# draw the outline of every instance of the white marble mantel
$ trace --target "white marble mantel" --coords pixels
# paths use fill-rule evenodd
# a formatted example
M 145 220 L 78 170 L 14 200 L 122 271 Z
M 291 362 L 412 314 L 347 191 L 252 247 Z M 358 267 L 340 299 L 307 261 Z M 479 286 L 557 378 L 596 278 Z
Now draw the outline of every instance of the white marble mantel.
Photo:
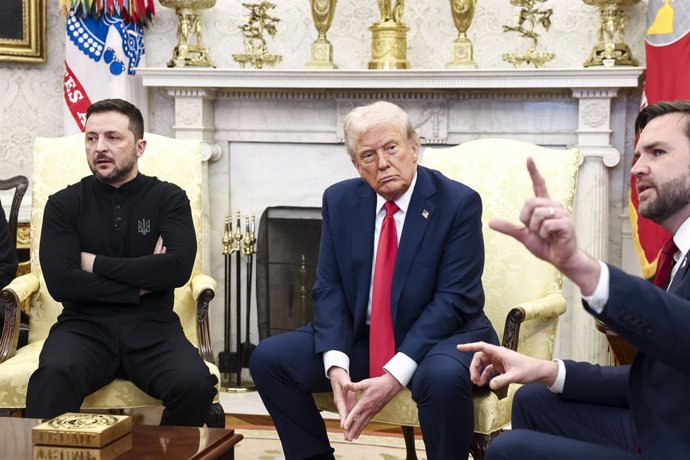
M 624 99 L 639 87 L 643 68 L 635 67 L 558 69 L 501 69 L 380 71 L 358 70 L 253 70 L 182 68 L 141 68 L 136 72 L 146 87 L 161 89 L 174 99 L 176 137 L 203 140 L 209 169 L 221 164 L 211 176 L 224 176 L 223 180 L 210 178 L 212 190 L 228 194 L 226 200 L 217 199 L 207 216 L 212 240 L 221 239 L 223 217 L 231 203 L 242 202 L 242 197 L 234 196 L 233 180 L 242 182 L 240 152 L 249 151 L 244 146 L 271 146 L 292 155 L 310 145 L 326 145 L 325 150 L 343 152 L 341 119 L 353 106 L 372 100 L 387 99 L 397 103 L 407 110 L 425 144 L 455 144 L 481 137 L 509 137 L 557 147 L 578 147 L 582 155 L 576 209 L 579 244 L 594 257 L 609 260 L 609 170 L 618 165 L 626 145 L 624 132 L 613 142 L 614 128 L 625 129 L 625 106 Z M 570 346 L 561 346 L 567 357 L 605 363 L 609 360 L 605 340 L 594 328 L 591 319 L 579 308 L 570 308 Z M 308 201 L 318 206 L 322 187 L 311 191 Z M 262 202 L 253 202 L 257 216 L 272 202 L 267 198 Z M 218 161 L 231 150 L 238 157 L 232 160 Z M 265 176 L 256 187 L 264 187 L 274 179 Z M 568 299 L 571 305 L 576 305 L 577 294 L 573 291 Z M 211 270 L 216 279 L 222 279 L 222 271 Z M 218 260 L 211 256 L 211 266 L 219 266 Z
M 514 89 L 521 88 L 544 89 L 564 88 L 569 89 L 637 87 L 643 69 L 638 67 L 592 67 L 565 69 L 519 69 L 415 70 L 393 71 L 357 70 L 257 70 L 185 68 L 142 68 L 137 70 L 137 74 L 142 77 L 144 85 L 150 87 L 208 89 L 405 89 Z

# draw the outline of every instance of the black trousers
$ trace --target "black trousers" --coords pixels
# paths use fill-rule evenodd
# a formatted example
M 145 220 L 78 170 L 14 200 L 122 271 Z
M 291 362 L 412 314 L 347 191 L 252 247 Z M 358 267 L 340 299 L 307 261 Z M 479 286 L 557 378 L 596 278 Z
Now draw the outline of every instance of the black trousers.
M 513 401 L 512 414 L 512 430 L 502 433 L 492 442 L 487 451 L 486 460 L 583 460 L 642 460 L 642 455 L 636 451 L 637 437 L 629 409 L 625 408 L 564 400 L 541 384 L 530 384 L 524 386 L 517 391 Z
M 85 397 L 117 378 L 128 379 L 146 393 L 162 401 L 165 408 L 161 421 L 161 425 L 201 426 L 206 421 L 215 392 L 216 377 L 211 374 L 197 350 L 185 337 L 179 318 L 172 310 L 101 315 L 64 311 L 53 326 L 41 352 L 38 368 L 32 375 L 28 383 L 26 417 L 51 418 L 66 412 L 78 412 Z

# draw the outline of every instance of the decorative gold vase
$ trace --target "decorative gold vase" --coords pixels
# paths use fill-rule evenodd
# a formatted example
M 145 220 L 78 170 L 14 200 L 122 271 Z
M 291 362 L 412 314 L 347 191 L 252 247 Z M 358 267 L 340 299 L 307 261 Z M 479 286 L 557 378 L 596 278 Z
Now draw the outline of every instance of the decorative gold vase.
M 330 27 L 334 16 L 337 0 L 310 0 L 311 10 L 313 21 L 318 33 L 318 38 L 311 44 L 311 56 L 310 60 L 305 66 L 305 68 L 314 69 L 335 69 L 339 68 L 333 63 L 333 45 L 326 39 L 326 34 Z
M 381 14 L 381 20 L 377 23 L 373 24 L 369 29 L 372 33 L 372 40 L 371 51 L 372 57 L 368 64 L 368 69 L 382 69 L 386 70 L 405 69 L 411 68 L 407 58 L 407 51 L 406 34 L 409 29 L 402 20 L 402 16 L 404 8 L 404 0 L 395 0 L 395 6 L 392 5 L 392 0 L 378 0 L 379 9 Z
M 597 41 L 588 60 L 583 63 L 585 67 L 602 65 L 607 66 L 621 65 L 626 66 L 637 66 L 638 62 L 632 55 L 631 49 L 624 41 L 624 8 L 638 3 L 641 0 L 582 0 L 587 5 L 598 7 L 600 11 L 600 22 L 597 34 Z
M 168 67 L 216 67 L 209 55 L 208 51 L 202 44 L 202 29 L 200 11 L 198 10 L 211 8 L 216 5 L 216 0 L 159 0 L 162 6 L 175 9 L 178 19 L 177 37 L 178 42 L 174 50 L 172 59 L 167 63 Z M 192 42 L 194 38 L 195 43 Z
M 467 32 L 472 22 L 477 0 L 450 0 L 451 12 L 455 26 L 458 31 L 458 38 L 453 42 L 452 59 L 446 66 L 446 68 L 475 68 L 477 67 L 473 60 L 473 53 L 472 44 L 467 36 Z

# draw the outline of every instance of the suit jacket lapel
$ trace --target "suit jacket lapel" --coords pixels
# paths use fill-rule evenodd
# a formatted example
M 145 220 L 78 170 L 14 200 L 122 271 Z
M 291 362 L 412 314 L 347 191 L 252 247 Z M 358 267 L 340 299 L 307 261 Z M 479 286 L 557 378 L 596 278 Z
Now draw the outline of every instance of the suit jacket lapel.
M 405 219 L 403 230 L 399 244 L 392 284 L 391 297 L 392 318 L 394 325 L 398 310 L 398 302 L 408 274 L 428 225 L 433 217 L 435 206 L 431 199 L 435 192 L 435 188 L 431 182 L 427 171 L 422 167 L 417 168 L 417 181 L 410 202 Z
M 376 210 L 376 194 L 366 182 L 362 181 L 362 183 L 357 191 L 357 199 L 351 203 L 349 215 L 350 234 L 352 235 L 351 243 L 353 275 L 356 279 L 357 295 L 354 323 L 356 327 L 365 325 L 366 319 L 373 262 L 373 251 Z
M 668 292 L 673 293 L 677 293 L 681 288 L 684 285 L 683 280 L 688 272 L 688 268 L 690 265 L 687 260 L 688 256 L 687 254 L 678 262 L 680 265 L 668 289 Z

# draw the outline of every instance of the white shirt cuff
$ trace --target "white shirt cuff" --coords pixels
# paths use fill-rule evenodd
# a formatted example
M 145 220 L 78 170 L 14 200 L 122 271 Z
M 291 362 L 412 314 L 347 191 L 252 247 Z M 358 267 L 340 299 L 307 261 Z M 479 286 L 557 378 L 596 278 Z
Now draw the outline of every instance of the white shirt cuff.
M 556 379 L 552 385 L 548 389 L 552 392 L 560 395 L 563 391 L 565 380 L 566 371 L 563 360 L 558 359 L 554 360 L 558 363 L 558 374 Z
M 384 369 L 399 381 L 403 387 L 407 386 L 417 368 L 417 364 L 413 359 L 398 351 L 395 356 L 384 365 Z
M 605 305 L 608 301 L 610 293 L 610 275 L 608 267 L 604 262 L 600 261 L 599 262 L 601 269 L 599 281 L 594 291 L 591 296 L 581 296 L 588 304 L 590 308 L 598 314 L 602 313 Z
M 349 368 L 350 360 L 348 356 L 344 353 L 340 351 L 336 350 L 330 350 L 323 353 L 324 370 L 327 378 L 328 378 L 328 370 L 332 367 L 336 366 L 342 368 L 349 374 Z

